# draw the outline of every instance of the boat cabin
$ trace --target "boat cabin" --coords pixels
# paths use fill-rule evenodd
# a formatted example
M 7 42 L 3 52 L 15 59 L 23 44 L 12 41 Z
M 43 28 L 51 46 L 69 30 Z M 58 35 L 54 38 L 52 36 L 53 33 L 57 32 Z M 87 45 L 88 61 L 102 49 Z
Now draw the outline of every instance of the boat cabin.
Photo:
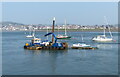
M 38 44 L 39 43 L 40 44 L 41 43 L 41 39 L 37 38 L 33 38 L 35 39 L 32 39 L 32 44 Z
M 105 39 L 106 38 L 105 35 L 99 35 L 94 38 L 101 39 Z

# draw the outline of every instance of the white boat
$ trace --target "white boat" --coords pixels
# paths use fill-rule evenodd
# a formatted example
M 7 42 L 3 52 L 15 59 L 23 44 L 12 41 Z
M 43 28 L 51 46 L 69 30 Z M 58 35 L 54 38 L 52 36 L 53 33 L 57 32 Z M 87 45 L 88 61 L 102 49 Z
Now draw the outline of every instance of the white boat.
M 99 35 L 95 37 L 92 38 L 93 41 L 106 42 L 113 41 L 112 34 L 110 30 L 110 28 L 107 22 L 107 21 L 106 17 L 104 17 L 108 26 L 109 32 L 111 37 L 109 38 L 106 36 L 105 31 L 105 27 L 104 25 L 104 30 L 103 28 L 104 32 L 103 35 Z
M 73 44 L 71 48 L 74 49 L 98 49 L 98 48 L 84 43 L 75 43 L 77 44 Z
M 60 35 L 60 33 L 57 37 L 57 39 L 63 39 L 72 38 L 70 36 L 64 35 Z
M 35 37 L 34 33 L 31 34 L 33 35 L 28 35 L 25 37 L 30 38 Z
M 71 37 L 67 35 L 66 26 L 66 19 L 65 22 L 65 26 L 64 24 L 65 30 L 65 34 L 63 35 L 58 34 L 58 36 L 56 36 L 58 40 L 59 39 L 66 39 L 71 38 Z M 58 27 L 58 29 L 59 29 L 59 28 Z
M 111 38 L 109 38 L 104 35 L 99 35 L 95 37 L 91 40 L 95 41 L 106 42 L 108 42 L 114 40 Z
M 32 33 L 31 35 L 31 31 L 29 31 L 29 35 L 25 36 L 28 38 L 30 38 L 35 37 L 35 33 L 34 35 L 35 31 L 34 28 Z M 29 28 L 29 30 L 30 30 L 30 29 Z
M 91 46 L 84 43 L 76 43 L 78 44 L 74 44 L 71 46 L 76 47 L 89 47 Z
M 83 42 L 83 36 L 81 34 L 82 42 L 77 43 L 72 45 L 72 47 L 70 48 L 75 49 L 97 49 L 97 47 L 94 47 L 88 44 L 85 44 L 84 40 Z
M 35 37 L 32 35 L 28 35 L 25 37 L 30 38 Z

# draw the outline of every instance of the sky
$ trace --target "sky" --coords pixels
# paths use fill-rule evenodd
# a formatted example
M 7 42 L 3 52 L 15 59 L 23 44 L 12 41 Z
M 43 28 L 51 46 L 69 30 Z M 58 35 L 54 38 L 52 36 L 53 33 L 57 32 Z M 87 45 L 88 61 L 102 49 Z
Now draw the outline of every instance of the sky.
M 104 16 L 106 16 L 109 24 L 117 24 L 118 18 L 118 3 L 116 2 L 3 2 L 2 5 L 2 21 L 9 21 L 21 23 L 26 24 L 51 24 L 52 22 L 53 17 L 57 18 L 56 19 L 56 24 L 64 24 L 65 19 L 67 20 L 67 24 L 72 24 L 89 25 L 100 25 L 105 24 L 104 21 Z

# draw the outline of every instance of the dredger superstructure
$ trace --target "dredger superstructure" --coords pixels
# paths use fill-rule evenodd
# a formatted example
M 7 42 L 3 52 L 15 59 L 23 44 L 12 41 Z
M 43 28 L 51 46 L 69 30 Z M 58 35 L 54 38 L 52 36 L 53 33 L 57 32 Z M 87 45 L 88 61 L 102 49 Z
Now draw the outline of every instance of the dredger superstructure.
M 68 48 L 68 43 L 64 42 L 57 42 L 57 39 L 55 34 L 54 33 L 55 20 L 55 16 L 53 19 L 52 31 L 49 33 L 48 33 L 45 35 L 43 36 L 47 36 L 52 35 L 52 37 L 51 41 L 45 40 L 46 41 L 41 41 L 41 39 L 37 38 L 34 36 L 34 37 L 31 41 L 30 43 L 26 43 L 24 47 L 24 49 L 33 50 L 43 50 L 41 49 L 48 50 L 64 50 Z

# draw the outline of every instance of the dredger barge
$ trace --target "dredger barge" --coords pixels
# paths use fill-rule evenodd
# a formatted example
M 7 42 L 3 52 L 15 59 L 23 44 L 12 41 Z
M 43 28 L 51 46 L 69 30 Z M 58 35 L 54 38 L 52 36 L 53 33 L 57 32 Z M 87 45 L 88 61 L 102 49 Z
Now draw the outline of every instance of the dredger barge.
M 44 40 L 46 41 L 41 41 L 41 39 L 34 37 L 31 41 L 31 43 L 26 43 L 24 47 L 24 49 L 33 50 L 42 50 L 40 49 L 49 50 L 54 50 L 52 49 L 59 50 L 64 50 L 68 48 L 68 44 L 65 42 L 57 42 L 57 39 L 54 33 L 55 17 L 53 20 L 52 30 L 53 31 L 49 33 L 44 36 L 52 35 L 52 41 Z

